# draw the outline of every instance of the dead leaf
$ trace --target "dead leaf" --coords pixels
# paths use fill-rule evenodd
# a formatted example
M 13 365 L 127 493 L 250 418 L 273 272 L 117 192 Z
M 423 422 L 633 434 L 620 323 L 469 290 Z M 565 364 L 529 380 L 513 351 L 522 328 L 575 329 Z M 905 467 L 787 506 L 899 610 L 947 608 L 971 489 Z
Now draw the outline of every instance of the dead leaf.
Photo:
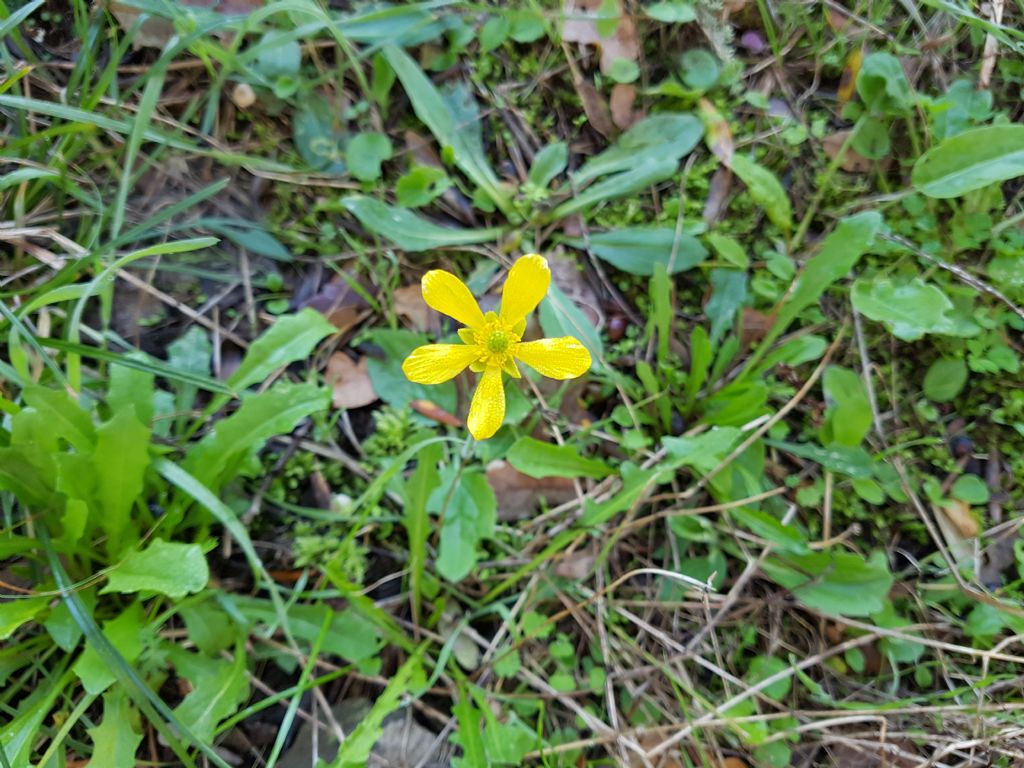
M 393 304 L 396 314 L 407 319 L 413 330 L 420 331 L 430 330 L 430 320 L 437 315 L 432 312 L 423 299 L 421 285 L 413 284 L 396 289 L 393 293 Z
M 325 377 L 332 390 L 332 405 L 338 409 L 349 409 L 363 407 L 377 401 L 378 397 L 368 373 L 367 358 L 362 358 L 356 363 L 345 352 L 335 352 L 328 361 Z
M 874 168 L 874 161 L 863 157 L 848 146 L 840 163 L 842 170 L 851 173 L 868 173 Z M 823 140 L 823 148 L 826 154 L 833 161 L 851 134 L 852 130 L 843 130 L 825 136 Z
M 721 766 L 721 768 L 748 768 L 748 765 L 745 761 L 737 757 L 731 756 L 723 759 Z
M 766 314 L 748 307 L 743 309 L 741 324 L 741 342 L 744 347 L 750 344 L 756 343 L 763 339 L 771 328 L 775 320 L 774 314 Z
M 734 144 L 730 126 L 728 122 L 708 99 L 701 98 L 699 104 L 699 112 L 705 127 L 705 140 L 708 147 L 724 165 L 729 166 L 734 154 Z
M 852 99 L 856 91 L 856 84 L 863 60 L 864 56 L 862 48 L 856 48 L 848 55 L 837 91 L 837 99 L 839 107 L 841 108 Z
M 590 574 L 596 561 L 596 555 L 592 552 L 584 550 L 578 550 L 564 557 L 557 561 L 554 570 L 556 576 L 576 581 L 582 581 Z
M 719 220 L 725 209 L 731 187 L 733 175 L 730 169 L 723 165 L 718 168 L 712 176 L 702 216 L 705 223 L 709 226 Z
M 447 425 L 455 427 L 464 427 L 464 422 L 454 415 L 443 409 L 431 401 L 423 399 L 417 399 L 410 402 L 410 407 L 416 412 L 426 417 Z
M 582 79 L 573 83 L 581 100 L 586 115 L 591 126 L 604 137 L 610 139 L 616 135 L 616 130 L 611 111 L 604 98 L 592 83 Z
M 610 110 L 613 123 L 621 130 L 626 130 L 638 120 L 641 114 L 633 110 L 636 98 L 636 88 L 631 84 L 620 84 L 613 86 L 610 98 Z
M 508 521 L 523 519 L 534 515 L 540 504 L 540 500 L 544 499 L 549 507 L 556 506 L 576 498 L 574 483 L 571 478 L 550 477 L 546 478 L 533 478 L 521 473 L 505 461 L 499 460 L 490 463 L 487 468 L 486 475 L 498 501 L 498 508 L 497 512 L 499 520 Z
M 980 532 L 979 523 L 971 511 L 971 506 L 966 502 L 958 500 L 953 500 L 948 504 L 937 507 L 955 527 L 959 535 L 964 538 L 975 538 Z
M 602 35 L 599 26 L 603 27 L 609 20 L 602 16 L 601 9 L 604 4 L 603 0 L 566 0 L 564 5 L 565 17 L 561 38 L 566 42 L 597 46 L 601 50 L 600 67 L 601 73 L 608 74 L 617 58 L 635 62 L 640 54 L 636 29 L 631 16 L 625 10 L 622 1 L 618 1 L 619 17 L 617 22 L 609 33 Z
M 369 313 L 369 305 L 363 296 L 350 285 L 348 281 L 336 276 L 332 281 L 325 284 L 314 294 L 297 303 L 296 309 L 310 307 L 324 314 L 333 325 L 341 332 L 349 331 Z

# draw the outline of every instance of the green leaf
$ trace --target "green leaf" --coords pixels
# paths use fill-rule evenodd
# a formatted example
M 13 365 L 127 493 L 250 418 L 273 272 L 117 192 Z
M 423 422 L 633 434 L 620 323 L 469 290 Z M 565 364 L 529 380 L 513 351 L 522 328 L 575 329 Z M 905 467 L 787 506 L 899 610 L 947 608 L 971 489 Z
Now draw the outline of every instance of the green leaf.
M 581 186 L 600 177 L 612 174 L 628 172 L 652 161 L 659 161 L 676 163 L 696 146 L 702 137 L 704 131 L 702 122 L 696 116 L 686 113 L 663 113 L 646 118 L 622 134 L 613 146 L 586 161 L 582 167 L 572 175 L 574 185 Z
M 883 323 L 894 336 L 905 341 L 914 341 L 929 333 L 944 334 L 954 329 L 953 322 L 946 314 L 954 308 L 952 303 L 942 290 L 916 276 L 908 281 L 896 282 L 887 278 L 877 278 L 873 280 L 861 278 L 854 282 L 851 293 L 851 299 L 855 309 L 868 318 Z
M 923 154 L 915 163 L 911 178 L 913 185 L 924 195 L 936 198 L 953 198 L 1024 174 L 1024 124 L 988 126 L 972 129 L 947 139 Z
M 43 723 L 50 713 L 57 698 L 64 695 L 72 676 L 68 672 L 55 683 L 37 686 L 35 690 L 18 703 L 22 704 L 12 718 L 10 710 L 5 713 L 4 723 L 0 727 L 0 760 L 6 760 L 9 767 L 16 768 L 32 765 L 31 757 L 34 747 L 38 743 Z
M 419 651 L 418 652 L 408 658 L 390 678 L 385 688 L 377 698 L 370 710 L 361 719 L 353 731 L 347 735 L 334 759 L 330 764 L 331 768 L 353 768 L 367 765 L 373 747 L 382 735 L 384 720 L 402 705 L 405 698 L 414 688 L 413 681 L 422 675 L 422 663 Z
M 386 204 L 373 198 L 360 195 L 352 195 L 341 200 L 342 205 L 359 220 L 362 225 L 372 233 L 386 238 L 403 250 L 411 252 L 425 251 L 453 245 L 463 245 L 496 241 L 503 233 L 502 228 L 475 229 L 442 227 L 408 210 Z
M 177 611 L 185 623 L 189 638 L 201 652 L 209 656 L 215 656 L 235 643 L 239 634 L 238 626 L 233 617 L 224 610 L 215 597 L 197 602 L 189 601 L 181 603 Z
M 701 48 L 689 48 L 680 57 L 679 73 L 686 86 L 695 91 L 706 91 L 715 85 L 721 73 L 721 65 L 715 55 L 709 51 Z
M 301 109 L 293 114 L 293 139 L 295 146 L 303 160 L 314 170 L 329 174 L 343 174 L 346 169 L 343 146 L 346 135 L 344 126 L 333 105 L 322 96 L 312 93 L 303 102 Z
M 858 74 L 856 86 L 858 92 L 870 112 L 892 116 L 904 116 L 910 113 L 914 105 L 914 95 L 898 58 L 886 52 L 874 52 L 865 57 Z
M 535 156 L 528 175 L 527 182 L 539 190 L 546 189 L 554 178 L 563 172 L 567 166 L 569 153 L 568 146 L 565 142 L 554 142 L 543 147 Z
M 438 167 L 418 165 L 412 168 L 409 172 L 398 179 L 395 189 L 396 199 L 400 206 L 410 208 L 420 207 L 428 204 L 442 194 L 452 186 L 452 181 L 443 169 Z
M 678 167 L 678 159 L 656 156 L 643 159 L 619 173 L 614 174 L 591 185 L 554 209 L 549 218 L 555 220 L 562 219 L 573 214 L 585 211 L 601 202 L 631 195 L 669 178 L 675 174 Z
M 45 610 L 48 599 L 40 597 L 9 599 L 0 604 L 0 640 L 7 640 L 20 626 L 35 619 L 38 614 Z
M 688 0 L 661 0 L 644 8 L 644 13 L 651 18 L 666 23 L 686 23 L 696 20 L 696 13 L 693 3 Z
M 823 293 L 833 284 L 850 273 L 862 256 L 871 246 L 882 223 L 882 218 L 877 212 L 867 211 L 843 219 L 825 239 L 820 250 L 806 265 L 798 276 L 794 287 L 777 312 L 776 321 L 747 366 L 750 371 L 767 349 L 789 326 L 804 309 L 817 302 Z
M 870 429 L 873 419 L 866 389 L 860 376 L 852 370 L 838 366 L 831 365 L 826 368 L 823 378 L 823 385 L 827 406 L 825 417 L 825 422 L 821 431 L 821 443 L 827 446 L 833 443 L 849 446 L 858 446 Z
M 746 269 L 749 265 L 749 258 L 743 246 L 733 237 L 717 233 L 708 233 L 703 237 L 714 250 L 717 255 L 738 269 Z
M 383 54 L 395 72 L 412 104 L 416 116 L 426 125 L 443 148 L 450 148 L 456 165 L 506 214 L 512 213 L 511 203 L 484 154 L 481 136 L 479 111 L 468 88 L 463 85 L 453 93 L 453 97 L 446 100 L 410 55 L 400 48 L 390 45 L 383 48 Z
M 555 445 L 524 436 L 518 439 L 509 450 L 506 457 L 507 461 L 518 471 L 533 478 L 560 477 L 576 478 L 580 477 L 603 478 L 613 472 L 603 461 L 582 457 L 576 447 L 571 445 Z
M 565 241 L 577 249 L 586 249 L 588 243 L 594 254 L 621 270 L 634 275 L 653 276 L 655 264 L 663 264 L 670 274 L 676 274 L 700 264 L 707 256 L 707 251 L 696 237 L 681 231 L 677 237 L 675 228 L 665 227 L 661 228 L 624 228 L 590 235 L 587 241 L 578 238 Z
M 923 383 L 924 394 L 933 401 L 942 403 L 952 401 L 963 389 L 966 384 L 968 376 L 968 368 L 966 362 L 961 358 L 939 358 L 932 363 L 925 375 Z
M 212 218 L 200 218 L 191 225 L 223 236 L 249 252 L 284 262 L 293 262 L 293 255 L 277 238 L 272 235 L 260 224 L 242 219 Z
M 119 616 L 104 623 L 102 633 L 127 664 L 132 664 L 141 654 L 144 648 L 143 637 L 144 630 L 147 626 L 147 621 L 143 614 L 141 603 L 133 602 Z M 87 641 L 85 649 L 78 659 L 73 668 L 88 693 L 98 695 L 114 683 L 117 679 L 91 641 Z
M 79 452 L 83 454 L 91 453 L 95 444 L 96 434 L 90 414 L 84 410 L 65 391 L 32 385 L 24 389 L 23 398 L 27 404 L 39 411 L 61 437 L 65 439 Z
M 710 330 L 710 338 L 713 346 L 717 346 L 724 333 L 733 327 L 738 310 L 746 299 L 747 291 L 747 276 L 745 272 L 735 269 L 712 269 L 710 276 L 712 291 L 710 299 L 705 307 L 705 312 L 711 321 Z
M 482 712 L 474 707 L 470 693 L 464 684 L 460 688 L 459 700 L 452 709 L 458 723 L 458 740 L 462 748 L 463 756 L 453 763 L 453 768 L 479 768 L 490 765 L 484 745 L 481 731 L 482 721 Z
M 869 454 L 862 447 L 833 444 L 825 448 L 812 445 L 770 440 L 765 440 L 766 445 L 777 448 L 796 456 L 814 461 L 829 470 L 855 478 L 872 476 L 873 463 Z
M 358 134 L 351 139 L 346 150 L 346 158 L 349 170 L 359 180 L 365 182 L 371 182 L 381 178 L 381 164 L 392 157 L 393 149 L 391 142 L 385 134 L 377 132 L 365 132 Z
M 86 768 L 122 768 L 136 764 L 135 756 L 143 737 L 139 729 L 139 717 L 137 711 L 132 708 L 121 691 L 112 691 L 103 697 L 103 718 L 100 724 L 86 730 L 93 742 L 93 751 Z
M 481 29 L 479 38 L 480 50 L 481 53 L 487 53 L 497 48 L 507 40 L 511 31 L 511 22 L 506 15 L 497 15 L 488 19 Z
M 539 318 L 543 332 L 548 337 L 574 336 L 588 349 L 592 358 L 591 370 L 599 370 L 604 367 L 600 361 L 604 355 L 603 341 L 600 334 L 594 325 L 580 309 L 562 291 L 558 286 L 552 283 L 546 296 L 540 305 Z
M 123 366 L 112 366 L 109 370 L 110 383 L 107 395 L 107 403 L 112 413 L 117 413 L 133 406 L 139 422 L 146 426 L 152 425 L 154 415 L 155 376 L 149 372 Z
M 733 427 L 717 427 L 696 436 L 668 437 L 663 439 L 662 444 L 671 460 L 670 466 L 676 468 L 684 466 L 692 467 L 700 473 L 705 473 L 714 469 L 739 441 L 742 431 Z
M 601 502 L 594 502 L 591 498 L 585 501 L 584 512 L 579 521 L 583 527 L 601 525 L 616 515 L 632 507 L 650 485 L 656 483 L 661 472 L 657 469 L 641 469 L 626 461 L 621 467 L 622 487 L 610 498 Z
M 427 510 L 427 503 L 431 494 L 441 481 L 436 467 L 441 459 L 441 444 L 434 443 L 423 448 L 418 456 L 416 469 L 405 485 L 403 497 L 406 501 L 402 521 L 407 534 L 409 557 L 408 565 L 410 577 L 409 582 L 413 598 L 414 616 L 418 615 L 417 610 L 423 587 L 423 579 L 427 557 L 427 540 L 430 534 L 431 526 Z
M 115 555 L 122 545 L 122 537 L 131 522 L 133 504 L 143 491 L 145 472 L 150 462 L 149 448 L 150 440 L 150 429 L 139 422 L 132 405 L 114 414 L 112 418 L 97 429 L 97 441 L 93 458 L 96 471 L 97 495 L 103 514 L 100 519 L 101 525 L 108 534 L 108 551 Z
M 894 580 L 883 552 L 875 551 L 868 560 L 845 551 L 811 552 L 803 555 L 788 554 L 784 557 L 769 557 L 762 566 L 769 577 L 792 592 L 801 601 L 813 608 L 829 614 L 841 616 L 867 616 L 881 610 Z
M 143 550 L 133 551 L 121 562 L 108 572 L 108 582 L 100 594 L 111 593 L 155 592 L 177 599 L 203 590 L 209 580 L 209 570 L 203 551 L 198 545 L 164 541 L 156 538 Z
M 980 478 L 972 474 L 964 474 L 957 478 L 951 490 L 953 497 L 973 505 L 978 505 L 988 503 L 990 495 L 989 490 L 985 482 Z
M 278 369 L 296 361 L 308 358 L 321 340 L 336 330 L 322 314 L 312 309 L 306 308 L 295 314 L 278 318 L 271 327 L 252 343 L 240 366 L 227 382 L 238 391 L 265 380 Z
M 763 208 L 770 221 L 786 233 L 792 229 L 792 210 L 788 195 L 775 175 L 768 169 L 742 155 L 735 155 L 731 161 L 730 166 L 734 173 L 745 183 L 754 202 Z
M 751 660 L 745 679 L 749 684 L 754 685 L 785 670 L 791 666 L 781 659 L 771 656 L 760 655 Z M 775 701 L 780 701 L 789 693 L 792 683 L 792 677 L 786 677 L 762 689 L 762 693 Z
M 429 503 L 431 510 L 440 512 L 443 517 L 437 561 L 437 571 L 445 578 L 454 583 L 459 582 L 469 574 L 478 561 L 477 548 L 480 541 L 493 535 L 496 523 L 497 501 L 484 473 L 477 471 L 464 471 L 453 491 L 451 486 L 456 480 L 453 469 L 446 474 L 445 481 L 432 494 Z
M 245 668 L 246 654 L 236 653 L 233 662 L 210 658 L 175 647 L 170 656 L 178 673 L 190 681 L 192 689 L 174 710 L 176 717 L 189 725 L 196 737 L 208 742 L 212 740 L 220 722 L 237 711 L 249 696 L 249 686 Z
M 329 391 L 311 383 L 295 384 L 288 382 L 281 382 L 265 392 L 243 395 L 241 407 L 232 415 L 219 421 L 211 432 L 189 449 L 182 467 L 203 484 L 215 492 L 226 481 L 238 475 L 244 463 L 258 452 L 266 441 L 273 436 L 290 433 L 301 420 L 312 414 L 328 409 Z

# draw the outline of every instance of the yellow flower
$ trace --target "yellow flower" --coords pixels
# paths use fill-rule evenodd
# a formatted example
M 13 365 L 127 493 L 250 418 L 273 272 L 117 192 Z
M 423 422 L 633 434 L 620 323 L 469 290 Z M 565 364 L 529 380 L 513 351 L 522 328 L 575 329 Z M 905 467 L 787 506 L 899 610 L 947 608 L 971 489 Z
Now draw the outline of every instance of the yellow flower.
M 451 317 L 464 325 L 458 332 L 464 344 L 433 344 L 416 348 L 403 362 L 402 369 L 409 380 L 421 384 L 439 384 L 454 378 L 467 367 L 482 374 L 469 411 L 467 425 L 475 440 L 490 438 L 501 426 L 506 411 L 502 372 L 519 379 L 520 374 L 515 361 L 519 360 L 547 377 L 564 380 L 581 376 L 591 366 L 591 356 L 582 343 L 572 336 L 526 342 L 521 341 L 528 314 L 534 310 L 547 293 L 551 277 L 546 259 L 536 253 L 520 257 L 510 269 L 503 289 L 500 313 L 483 313 L 466 285 L 454 275 L 442 270 L 431 270 L 422 278 L 422 296 L 430 307 Z

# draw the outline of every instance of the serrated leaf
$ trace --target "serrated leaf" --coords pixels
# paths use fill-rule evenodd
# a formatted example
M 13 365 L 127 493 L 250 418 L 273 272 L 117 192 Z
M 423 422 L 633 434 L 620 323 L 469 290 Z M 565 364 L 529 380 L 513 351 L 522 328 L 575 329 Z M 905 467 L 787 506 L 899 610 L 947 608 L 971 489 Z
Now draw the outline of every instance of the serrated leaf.
M 530 437 L 521 437 L 512 445 L 506 456 L 507 461 L 518 471 L 533 478 L 560 477 L 576 478 L 581 477 L 604 478 L 613 471 L 602 461 L 583 457 L 574 445 L 556 445 L 540 441 Z
M 92 451 L 96 438 L 95 428 L 90 414 L 81 408 L 65 391 L 36 386 L 28 386 L 23 392 L 23 397 L 26 403 L 41 413 L 48 422 L 52 424 L 56 432 L 70 443 L 80 453 L 87 454 Z
M 137 498 L 142 494 L 146 469 L 149 465 L 150 430 L 139 421 L 135 414 L 135 406 L 129 406 L 114 414 L 112 418 L 98 428 L 96 446 L 93 456 L 96 474 L 97 495 L 102 514 L 100 524 L 109 535 L 108 552 L 117 553 L 121 545 L 121 539 L 131 520 L 131 510 Z
M 143 631 L 147 626 L 140 602 L 133 602 L 116 618 L 104 622 L 102 632 L 111 645 L 130 666 L 143 652 Z M 87 641 L 85 649 L 79 657 L 73 668 L 88 693 L 98 695 L 114 683 L 117 678 L 91 643 Z
M 32 620 L 45 609 L 47 602 L 46 598 L 30 598 L 9 599 L 0 604 L 0 640 L 6 640 L 22 625 Z
M 197 544 L 186 544 L 155 539 L 145 549 L 132 552 L 108 572 L 108 582 L 101 593 L 117 592 L 121 593 L 154 592 L 178 599 L 202 590 L 209 580 L 209 569 L 203 552 Z
M 139 719 L 137 712 L 132 708 L 122 693 L 118 691 L 106 694 L 103 699 L 104 706 L 102 719 L 99 725 L 86 730 L 93 742 L 93 751 L 86 768 L 122 768 L 136 765 L 135 756 L 143 737 L 138 729 Z
M 180 721 L 187 723 L 197 737 L 205 741 L 212 740 L 217 726 L 222 720 L 235 713 L 241 704 L 248 698 L 249 686 L 245 671 L 245 654 L 238 653 L 232 662 L 208 658 L 199 654 L 192 654 L 176 648 L 172 655 L 172 659 L 179 674 L 188 679 L 193 688 L 173 711 Z

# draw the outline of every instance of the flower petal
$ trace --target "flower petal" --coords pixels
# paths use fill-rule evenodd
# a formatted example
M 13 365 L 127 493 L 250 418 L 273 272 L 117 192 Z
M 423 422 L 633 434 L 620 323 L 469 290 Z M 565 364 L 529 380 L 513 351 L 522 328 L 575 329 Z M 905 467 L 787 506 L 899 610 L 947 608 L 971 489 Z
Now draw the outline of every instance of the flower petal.
M 477 347 L 463 344 L 434 344 L 419 347 L 413 350 L 402 364 L 402 371 L 411 382 L 422 384 L 438 384 L 452 379 L 481 354 Z
M 569 379 L 579 377 L 588 370 L 591 364 L 591 355 L 585 346 L 574 337 L 568 336 L 557 338 L 545 339 L 517 344 L 512 350 L 512 355 L 545 376 L 556 379 Z
M 477 302 L 467 287 L 458 277 L 444 270 L 431 270 L 423 276 L 421 284 L 424 301 L 432 308 L 451 317 L 466 326 L 474 327 L 483 323 L 483 315 Z
M 488 366 L 481 377 L 472 401 L 467 421 L 468 428 L 473 437 L 478 440 L 483 440 L 491 437 L 501 427 L 505 412 L 505 398 L 501 369 L 495 366 Z
M 519 258 L 509 271 L 503 290 L 500 312 L 500 317 L 508 326 L 513 326 L 524 320 L 528 314 L 534 310 L 546 294 L 550 286 L 551 276 L 546 259 L 538 254 L 530 254 Z

